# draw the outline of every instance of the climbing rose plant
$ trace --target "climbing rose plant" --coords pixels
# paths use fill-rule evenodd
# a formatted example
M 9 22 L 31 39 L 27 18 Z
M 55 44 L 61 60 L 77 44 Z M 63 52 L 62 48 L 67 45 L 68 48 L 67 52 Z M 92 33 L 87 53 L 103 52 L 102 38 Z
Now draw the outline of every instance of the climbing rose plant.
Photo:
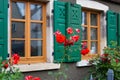
M 20 58 L 18 54 L 13 54 L 12 57 L 11 61 L 10 59 L 8 60 L 3 60 L 5 61 L 1 60 L 0 61 L 0 80 L 13 80 L 20 79 L 21 73 L 20 74 L 19 69 L 15 68 L 13 65 L 17 64 Z
M 14 65 L 17 65 L 20 59 L 20 56 L 16 53 L 15 52 L 12 56 L 11 60 L 9 59 L 10 60 L 6 60 L 2 61 L 1 59 L 0 64 L 0 80 L 19 80 L 23 79 L 22 73 L 20 72 L 18 68 L 14 67 Z M 26 75 L 25 80 L 42 80 L 38 77 L 34 77 L 30 75 L 28 76 L 27 77 Z
M 54 33 L 56 38 L 56 42 L 58 42 L 60 44 L 64 44 L 65 47 L 68 46 L 74 45 L 77 41 L 78 43 L 79 38 L 80 40 L 79 32 L 80 34 L 80 29 L 75 29 L 75 30 L 74 32 L 73 28 L 69 27 L 66 29 L 68 35 L 69 33 L 70 37 L 68 38 L 64 35 L 58 30 Z M 84 55 L 88 54 L 89 53 L 89 49 L 87 48 L 87 44 L 88 43 L 84 42 L 82 44 L 81 54 Z M 75 35 L 75 33 L 76 33 L 76 34 Z
M 77 34 L 76 35 L 72 35 L 73 33 L 73 29 L 70 27 L 68 27 L 67 30 L 67 34 L 70 34 L 70 37 L 68 38 L 64 35 L 58 30 L 54 33 L 56 38 L 56 42 L 61 43 L 59 44 L 64 44 L 64 46 L 69 46 L 74 45 L 74 43 L 78 41 L 80 37 L 78 34 L 79 32 L 80 34 L 80 30 L 78 29 L 76 29 Z

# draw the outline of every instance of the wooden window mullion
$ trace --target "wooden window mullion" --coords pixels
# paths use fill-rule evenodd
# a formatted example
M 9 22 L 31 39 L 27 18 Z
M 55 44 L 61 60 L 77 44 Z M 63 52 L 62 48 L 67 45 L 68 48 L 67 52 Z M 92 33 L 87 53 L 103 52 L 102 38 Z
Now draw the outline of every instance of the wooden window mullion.
M 88 15 L 87 19 L 88 27 L 87 25 L 88 29 L 88 35 L 87 33 L 88 37 L 88 48 L 91 49 L 91 38 L 90 40 L 91 36 L 90 29 L 91 29 L 90 22 L 90 12 L 88 12 L 87 15 Z

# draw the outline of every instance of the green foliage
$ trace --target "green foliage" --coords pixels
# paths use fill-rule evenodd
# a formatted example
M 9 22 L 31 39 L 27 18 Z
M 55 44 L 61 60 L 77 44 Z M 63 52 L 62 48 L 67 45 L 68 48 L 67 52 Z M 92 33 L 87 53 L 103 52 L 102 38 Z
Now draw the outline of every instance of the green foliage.
M 0 60 L 0 80 L 20 80 L 22 77 L 22 75 L 18 68 L 12 67 L 14 66 L 10 64 L 9 61 L 5 61 L 8 63 L 5 63 L 9 65 L 8 66 L 7 68 L 4 68 L 4 65 L 2 60 Z
M 103 51 L 104 51 L 104 54 L 100 55 L 98 55 L 98 56 L 94 58 L 89 61 L 91 64 L 94 64 L 94 67 L 90 70 L 92 71 L 90 71 L 94 78 L 98 80 L 106 80 L 107 76 L 107 73 L 108 69 L 113 69 L 114 71 L 114 79 L 116 80 L 120 80 L 120 46 L 117 46 L 117 43 L 113 42 L 111 42 L 112 46 L 110 47 L 105 47 Z

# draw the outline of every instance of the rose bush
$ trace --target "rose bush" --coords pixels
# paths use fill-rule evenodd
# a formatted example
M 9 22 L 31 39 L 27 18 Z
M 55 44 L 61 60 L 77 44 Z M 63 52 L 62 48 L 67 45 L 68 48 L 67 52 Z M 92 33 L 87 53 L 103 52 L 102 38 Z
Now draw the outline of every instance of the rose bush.
M 106 80 L 107 76 L 107 73 L 108 69 L 112 69 L 114 72 L 114 80 L 120 80 L 120 46 L 117 46 L 115 42 L 113 42 L 112 45 L 112 47 L 105 47 L 103 51 L 104 51 L 104 53 L 100 55 L 99 55 L 96 57 L 90 60 L 89 63 L 94 65 L 90 72 L 96 80 Z
M 80 31 L 81 30 L 76 28 L 76 29 L 71 28 L 73 27 L 69 27 L 66 29 L 67 33 L 66 32 L 67 36 L 64 35 L 58 30 L 54 33 L 55 37 L 57 43 L 62 44 L 64 45 L 64 49 L 66 50 L 75 51 L 70 49 L 69 48 L 75 44 L 75 43 L 79 41 L 80 37 L 79 35 Z M 62 80 L 60 79 L 64 80 L 67 80 L 67 77 L 66 70 L 68 70 L 65 64 L 63 65 L 62 61 L 60 62 L 61 68 L 58 72 L 49 72 L 48 74 L 55 78 L 55 80 Z M 80 48 L 76 50 L 79 50 L 82 55 L 85 55 L 89 53 L 89 48 L 88 50 L 87 45 L 84 41 L 84 43 L 82 43 L 82 49 L 81 51 L 81 46 L 77 47 Z M 64 53 L 64 57 L 62 58 L 69 57 L 70 58 L 68 54 Z
M 19 80 L 21 77 L 19 76 L 23 76 L 22 75 L 19 70 L 20 69 L 15 68 L 13 65 L 18 63 L 18 62 L 20 58 L 18 54 L 14 54 L 13 53 L 12 58 L 11 60 L 3 60 L 5 61 L 1 60 L 0 61 L 0 80 L 17 80 L 15 79 Z

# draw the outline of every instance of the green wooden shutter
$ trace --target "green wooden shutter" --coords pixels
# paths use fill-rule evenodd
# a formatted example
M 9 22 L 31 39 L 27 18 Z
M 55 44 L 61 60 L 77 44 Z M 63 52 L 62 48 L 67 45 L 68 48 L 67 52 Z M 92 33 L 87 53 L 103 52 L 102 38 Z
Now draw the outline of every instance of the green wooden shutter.
M 118 40 L 118 46 L 120 46 L 120 12 L 118 15 L 118 38 L 117 36 Z
M 77 4 L 75 4 L 67 3 L 68 7 L 67 5 L 68 10 L 67 15 L 68 15 L 67 19 L 67 23 L 66 28 L 69 27 L 71 27 L 75 30 L 77 28 L 81 30 L 81 6 Z M 68 62 L 80 61 L 81 57 L 80 53 L 81 43 L 81 38 L 82 40 L 81 35 L 81 31 L 79 34 L 80 38 L 79 41 L 69 48 L 72 50 L 67 51 L 68 57 Z
M 3 59 L 6 59 L 8 53 L 7 44 L 7 32 L 8 28 L 7 30 L 7 24 L 8 24 L 7 20 L 8 14 L 7 16 L 8 8 L 8 0 L 0 0 L 0 57 L 1 55 Z
M 65 31 L 66 21 L 66 15 L 67 17 L 66 12 L 66 3 L 64 2 L 54 1 L 54 33 L 56 30 L 60 30 L 62 33 L 63 34 L 65 35 Z M 62 62 L 60 61 L 65 62 L 65 58 L 63 59 L 65 51 L 64 49 L 64 45 L 62 44 L 58 44 L 55 39 L 55 36 L 54 39 L 54 62 Z
M 73 27 L 75 30 L 75 28 L 79 28 L 80 30 L 81 26 L 80 27 L 81 23 L 81 20 L 80 22 L 81 18 L 81 8 L 80 6 L 76 4 L 72 4 L 65 2 L 54 1 L 54 33 L 56 30 L 60 30 L 62 33 L 62 34 L 66 35 L 66 28 L 69 27 Z M 81 56 L 80 55 L 80 50 L 76 49 L 81 46 L 81 40 L 73 46 L 71 46 L 71 49 L 74 49 L 74 53 L 72 50 L 72 52 L 68 51 L 65 52 L 64 45 L 62 44 L 58 44 L 55 39 L 55 36 L 54 39 L 54 62 L 62 62 L 60 61 L 64 62 L 68 62 L 79 61 Z M 64 57 L 64 53 L 67 53 L 68 55 L 68 57 Z
M 117 14 L 114 12 L 109 10 L 108 12 L 107 10 L 107 45 L 111 47 L 111 41 L 116 41 L 117 43 Z

